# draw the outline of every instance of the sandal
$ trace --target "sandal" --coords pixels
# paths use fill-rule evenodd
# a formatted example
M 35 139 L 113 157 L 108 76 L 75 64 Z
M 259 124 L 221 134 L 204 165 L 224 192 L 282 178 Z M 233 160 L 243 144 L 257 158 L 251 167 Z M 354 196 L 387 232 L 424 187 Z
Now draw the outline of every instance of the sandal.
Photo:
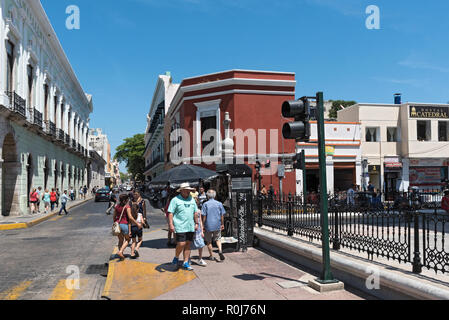
M 120 259 L 121 261 L 125 260 L 125 256 L 119 252 L 118 251 L 117 255 Z

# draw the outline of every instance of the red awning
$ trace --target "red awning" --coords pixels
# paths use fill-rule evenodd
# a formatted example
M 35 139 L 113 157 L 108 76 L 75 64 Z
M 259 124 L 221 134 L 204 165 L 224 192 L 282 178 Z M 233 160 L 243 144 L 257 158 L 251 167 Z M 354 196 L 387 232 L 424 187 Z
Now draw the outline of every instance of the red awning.
M 403 167 L 402 163 L 385 163 L 385 167 L 388 168 L 401 168 Z

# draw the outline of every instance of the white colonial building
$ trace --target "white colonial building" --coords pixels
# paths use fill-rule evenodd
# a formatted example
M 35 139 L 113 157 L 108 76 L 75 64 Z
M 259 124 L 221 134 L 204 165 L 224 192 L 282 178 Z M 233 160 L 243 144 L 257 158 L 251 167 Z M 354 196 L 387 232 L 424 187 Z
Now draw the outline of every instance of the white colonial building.
M 361 123 L 361 134 L 362 156 L 367 165 L 366 172 L 366 183 L 370 179 L 374 186 L 388 193 L 399 191 L 407 191 L 409 187 L 415 186 L 424 189 L 431 189 L 440 190 L 443 185 L 442 181 L 448 178 L 449 156 L 449 105 L 445 104 L 415 103 L 401 103 L 399 100 L 397 104 L 383 104 L 363 103 L 352 106 L 338 112 L 338 121 L 356 121 Z
M 327 153 L 326 162 L 327 186 L 329 194 L 339 191 L 347 191 L 353 185 L 361 185 L 362 181 L 361 144 L 361 127 L 359 122 L 338 122 L 326 121 L 325 124 L 326 149 Z M 318 140 L 317 125 L 316 121 L 311 121 L 311 137 L 309 143 L 297 143 L 297 150 L 298 153 L 305 149 L 306 161 L 306 177 L 303 177 L 303 170 L 297 170 L 297 194 L 303 194 L 303 182 L 306 181 L 306 185 L 308 192 L 312 191 L 319 192 L 319 157 L 317 144 Z
M 166 114 L 170 107 L 172 101 L 179 87 L 179 84 L 173 84 L 171 75 L 167 71 L 167 74 L 159 76 L 147 118 L 147 126 L 145 136 L 145 141 L 146 147 L 144 156 L 146 166 L 144 174 L 147 181 L 150 181 L 159 175 L 164 172 L 165 160 L 164 131 L 164 123 Z
M 46 189 L 58 188 L 62 191 L 72 186 L 77 189 L 81 186 L 89 183 L 88 160 L 88 150 L 89 116 L 93 111 L 92 97 L 84 92 L 68 60 L 39 0 L 0 0 L 0 169 L 0 211 L 3 216 L 14 215 L 22 215 L 28 213 L 28 199 L 31 189 L 39 187 Z

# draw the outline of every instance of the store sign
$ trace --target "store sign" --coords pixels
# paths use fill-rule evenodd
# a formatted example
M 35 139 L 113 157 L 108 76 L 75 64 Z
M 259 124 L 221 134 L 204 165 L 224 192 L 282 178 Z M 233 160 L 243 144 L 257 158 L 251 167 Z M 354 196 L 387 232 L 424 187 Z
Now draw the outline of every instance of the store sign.
M 425 106 L 410 106 L 410 118 L 430 118 L 445 119 L 449 119 L 449 107 L 426 106 Z
M 369 173 L 381 173 L 381 169 L 379 165 L 371 165 L 367 167 L 369 168 L 368 169 Z
M 436 167 L 449 166 L 449 160 L 447 159 L 410 159 L 410 166 L 417 167 Z
M 334 156 L 335 152 L 335 147 L 331 146 L 326 146 L 326 156 Z
M 418 168 L 410 168 L 409 178 L 410 180 L 410 184 L 417 185 L 440 185 L 442 180 L 442 171 L 440 167 L 422 167 Z

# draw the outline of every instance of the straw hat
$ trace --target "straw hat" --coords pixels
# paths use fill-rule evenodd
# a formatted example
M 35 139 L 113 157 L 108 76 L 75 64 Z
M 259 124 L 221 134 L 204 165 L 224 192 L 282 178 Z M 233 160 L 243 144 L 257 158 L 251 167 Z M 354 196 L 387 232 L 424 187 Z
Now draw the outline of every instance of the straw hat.
M 177 192 L 181 192 L 183 190 L 195 191 L 195 189 L 189 186 L 191 185 L 188 183 L 183 183 L 177 191 Z

